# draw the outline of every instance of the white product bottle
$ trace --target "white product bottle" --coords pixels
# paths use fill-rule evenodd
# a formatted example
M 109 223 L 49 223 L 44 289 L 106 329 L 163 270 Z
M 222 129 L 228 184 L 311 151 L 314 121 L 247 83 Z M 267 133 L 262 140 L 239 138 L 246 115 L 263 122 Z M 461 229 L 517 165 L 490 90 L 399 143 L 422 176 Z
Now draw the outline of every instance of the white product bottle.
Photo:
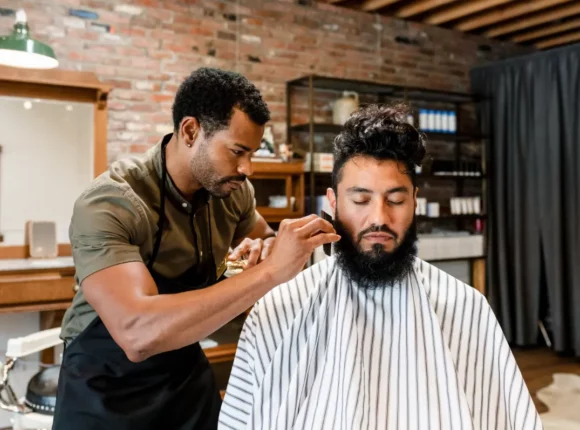
M 419 128 L 422 130 L 427 130 L 428 126 L 427 115 L 427 111 L 424 109 L 420 109 L 419 112 Z
M 456 132 L 457 123 L 456 122 L 456 113 L 453 111 L 450 112 L 449 123 L 449 132 L 455 134 Z
M 442 132 L 442 111 L 438 110 L 436 111 L 435 112 L 435 131 L 439 133 Z
M 479 214 L 481 213 L 481 199 L 480 197 L 476 197 L 472 200 L 474 200 L 474 213 Z
M 442 111 L 442 127 L 441 132 L 444 133 L 448 133 L 449 131 L 449 112 L 447 111 Z
M 412 114 L 408 114 L 407 119 L 407 123 L 411 125 L 414 125 L 414 118 Z
M 430 131 L 435 131 L 435 111 L 433 110 L 429 110 L 428 113 L 428 126 L 427 130 Z

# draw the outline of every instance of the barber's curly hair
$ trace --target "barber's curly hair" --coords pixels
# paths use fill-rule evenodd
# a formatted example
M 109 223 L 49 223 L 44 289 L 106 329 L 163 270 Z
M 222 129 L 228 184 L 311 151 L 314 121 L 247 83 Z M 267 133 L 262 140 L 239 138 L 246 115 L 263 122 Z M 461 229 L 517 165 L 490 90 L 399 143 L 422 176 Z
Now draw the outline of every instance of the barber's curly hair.
M 339 135 L 334 139 L 334 165 L 332 175 L 332 187 L 336 193 L 341 178 L 342 168 L 347 161 L 357 156 L 366 156 L 381 160 L 392 159 L 403 163 L 406 168 L 405 173 L 409 175 L 413 184 L 416 185 L 416 179 L 415 166 L 420 166 L 426 154 L 424 135 L 411 125 L 407 123 L 407 117 L 410 112 L 409 106 L 402 103 L 388 105 L 380 105 L 374 104 L 363 107 L 354 112 L 347 121 Z
M 227 128 L 233 114 L 233 109 L 237 108 L 246 113 L 253 122 L 262 126 L 270 120 L 270 112 L 259 91 L 248 79 L 238 73 L 212 68 L 203 67 L 196 70 L 182 82 L 177 92 L 173 106 L 173 115 L 174 131 L 178 130 L 183 118 L 189 116 L 197 118 L 207 138 L 211 137 L 215 132 Z

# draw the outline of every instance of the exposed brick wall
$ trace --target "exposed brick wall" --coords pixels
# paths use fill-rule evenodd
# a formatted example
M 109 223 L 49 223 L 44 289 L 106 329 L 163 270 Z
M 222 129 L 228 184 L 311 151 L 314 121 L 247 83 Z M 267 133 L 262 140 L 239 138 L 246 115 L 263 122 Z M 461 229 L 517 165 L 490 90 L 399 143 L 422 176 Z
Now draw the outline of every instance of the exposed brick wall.
M 272 111 L 275 136 L 277 140 L 285 139 L 285 81 L 310 73 L 460 91 L 469 89 L 469 69 L 474 65 L 523 53 L 521 48 L 446 30 L 317 3 L 306 7 L 291 1 L 241 0 L 237 2 L 206 0 L 2 0 L 2 8 L 26 8 L 33 36 L 50 43 L 54 47 L 63 68 L 93 71 L 103 80 L 114 86 L 109 105 L 109 161 L 131 152 L 140 152 L 158 140 L 170 127 L 171 104 L 178 85 L 187 74 L 203 64 L 242 72 L 260 87 Z M 95 12 L 99 17 L 94 21 L 68 16 L 70 7 Z M 13 17 L 0 17 L 0 34 L 9 33 L 13 24 Z M 322 97 L 318 103 L 323 116 L 329 114 L 331 99 Z M 417 41 L 417 46 L 395 42 L 395 36 L 403 36 Z M 305 103 L 296 102 L 297 116 L 304 115 Z M 478 52 L 478 46 L 484 43 L 493 47 L 489 52 Z M 94 24 L 112 26 L 109 34 Z

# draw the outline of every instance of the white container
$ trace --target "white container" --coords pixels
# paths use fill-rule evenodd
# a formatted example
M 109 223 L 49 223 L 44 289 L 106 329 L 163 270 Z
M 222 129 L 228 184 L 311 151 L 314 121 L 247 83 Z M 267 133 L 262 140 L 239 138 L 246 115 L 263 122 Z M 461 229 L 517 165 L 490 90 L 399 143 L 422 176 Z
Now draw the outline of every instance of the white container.
M 425 130 L 428 128 L 428 124 L 427 111 L 424 109 L 420 109 L 419 112 L 419 127 L 421 130 Z
M 431 202 L 427 204 L 427 216 L 432 218 L 436 218 L 439 217 L 440 211 L 439 212 L 440 207 L 438 202 Z
M 481 212 L 481 199 L 480 197 L 476 197 L 473 199 L 474 209 L 474 213 L 476 214 L 480 214 Z
M 460 198 L 456 198 L 456 212 L 457 214 L 461 214 L 465 213 L 463 211 L 462 199 Z
M 435 125 L 434 130 L 437 132 L 442 132 L 443 126 L 443 124 L 442 111 L 438 110 L 436 111 L 435 112 Z
M 412 114 L 409 114 L 407 117 L 407 123 L 411 125 L 414 125 L 414 118 Z
M 451 111 L 449 117 L 449 132 L 452 133 L 456 133 L 457 126 L 456 117 L 456 113 L 453 111 Z
M 269 196 L 269 207 L 274 208 L 288 208 L 288 204 L 287 196 L 283 195 L 276 195 L 272 196 Z M 295 210 L 295 197 L 291 195 L 290 200 L 290 207 L 289 207 L 291 210 Z
M 452 259 L 460 259 L 480 257 L 484 255 L 484 239 L 483 235 L 451 236 L 419 235 L 418 248 L 418 257 L 424 260 L 429 261 Z
M 359 105 L 359 98 L 358 93 L 350 91 L 344 91 L 341 98 L 337 99 L 334 103 L 333 110 L 333 123 L 339 125 L 343 125 L 348 119 L 353 112 L 358 109 Z
M 423 216 L 425 216 L 427 211 L 427 203 L 426 198 L 417 198 L 417 206 L 415 211 L 416 215 Z
M 467 214 L 469 213 L 468 204 L 468 199 L 466 198 L 462 198 L 461 201 L 461 213 L 463 214 Z
M 334 163 L 333 153 L 314 153 L 314 172 L 332 172 Z M 305 162 L 304 168 L 306 172 L 310 172 L 310 153 L 306 153 Z
M 469 198 L 468 200 L 467 198 L 468 213 L 470 214 L 474 214 L 474 198 Z
M 444 133 L 448 133 L 449 131 L 449 115 L 447 111 L 442 111 L 442 123 L 441 132 Z
M 433 110 L 429 110 L 428 113 L 427 120 L 428 124 L 427 129 L 429 131 L 435 131 L 435 111 Z

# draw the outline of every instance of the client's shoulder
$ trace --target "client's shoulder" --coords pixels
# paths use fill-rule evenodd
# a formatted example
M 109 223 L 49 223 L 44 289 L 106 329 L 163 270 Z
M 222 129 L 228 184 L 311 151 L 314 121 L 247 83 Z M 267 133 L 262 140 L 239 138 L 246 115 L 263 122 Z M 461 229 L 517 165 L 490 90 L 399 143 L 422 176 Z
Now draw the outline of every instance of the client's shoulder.
M 453 276 L 431 264 L 417 258 L 416 263 L 417 272 L 421 282 L 432 304 L 436 309 L 440 309 L 446 306 L 452 306 L 458 301 L 466 302 L 471 301 L 479 302 L 483 300 L 487 303 L 486 299 L 480 292 Z
M 317 296 L 319 291 L 325 289 L 328 283 L 327 280 L 331 277 L 335 270 L 336 264 L 334 257 L 329 257 L 307 268 L 301 272 L 293 279 L 274 288 L 256 303 L 253 309 L 254 316 L 262 315 L 274 312 L 278 314 L 283 313 L 286 319 L 294 318 L 298 314 L 300 310 L 306 306 L 312 296 Z

